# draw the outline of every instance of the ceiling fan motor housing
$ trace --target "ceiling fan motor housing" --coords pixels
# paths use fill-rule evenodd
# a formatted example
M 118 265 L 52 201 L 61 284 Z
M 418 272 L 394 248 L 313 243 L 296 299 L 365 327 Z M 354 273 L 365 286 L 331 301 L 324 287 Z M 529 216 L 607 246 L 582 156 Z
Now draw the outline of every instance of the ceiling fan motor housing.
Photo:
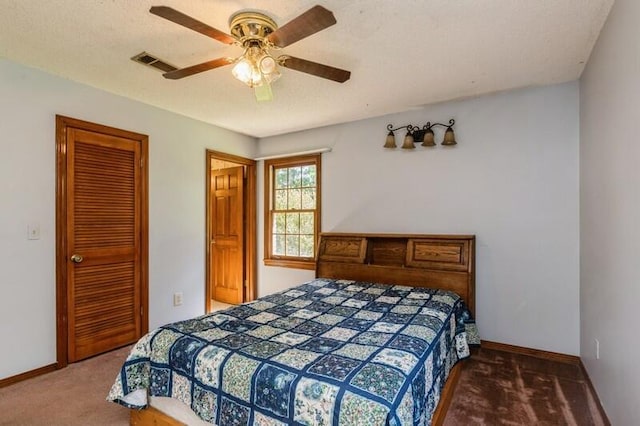
M 256 12 L 242 12 L 232 16 L 230 20 L 230 33 L 237 38 L 241 45 L 246 46 L 256 42 L 261 45 L 265 44 L 265 38 L 278 29 L 276 23 L 269 17 L 263 14 Z

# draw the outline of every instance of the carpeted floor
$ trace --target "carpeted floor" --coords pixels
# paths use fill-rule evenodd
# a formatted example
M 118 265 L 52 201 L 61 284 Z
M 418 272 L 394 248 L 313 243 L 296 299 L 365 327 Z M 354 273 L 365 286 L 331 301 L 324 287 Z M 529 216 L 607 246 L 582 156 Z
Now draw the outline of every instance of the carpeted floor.
M 0 389 L 0 425 L 49 426 L 125 426 L 129 424 L 129 410 L 116 404 L 110 403 L 105 400 L 107 394 L 115 379 L 121 365 L 129 354 L 130 347 L 126 347 L 87 360 L 70 365 L 66 368 Z
M 445 422 L 446 426 L 475 425 L 604 425 L 598 414 L 595 403 L 589 394 L 582 372 L 577 366 L 487 349 L 479 349 L 466 361 Z M 61 370 L 0 389 L 0 425 L 59 426 L 128 426 L 129 410 L 104 400 L 130 348 L 124 348 L 70 366 Z
M 445 421 L 445 426 L 469 425 L 566 425 L 589 426 L 606 425 L 601 417 L 582 371 L 578 365 L 552 361 L 494 350 L 481 348 L 475 350 L 471 358 L 465 362 L 454 396 Z

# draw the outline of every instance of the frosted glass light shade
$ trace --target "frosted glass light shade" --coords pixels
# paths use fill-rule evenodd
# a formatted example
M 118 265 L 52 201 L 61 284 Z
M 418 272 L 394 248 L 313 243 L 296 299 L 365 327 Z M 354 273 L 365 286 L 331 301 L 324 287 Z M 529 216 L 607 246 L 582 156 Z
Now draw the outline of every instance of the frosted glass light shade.
M 384 147 L 385 148 L 392 148 L 392 149 L 397 147 L 395 140 L 395 137 L 392 131 L 389 131 L 386 140 Z
M 404 139 L 403 145 L 400 147 L 403 149 L 415 149 L 414 140 L 413 135 L 412 137 L 411 133 L 407 132 L 407 134 Z

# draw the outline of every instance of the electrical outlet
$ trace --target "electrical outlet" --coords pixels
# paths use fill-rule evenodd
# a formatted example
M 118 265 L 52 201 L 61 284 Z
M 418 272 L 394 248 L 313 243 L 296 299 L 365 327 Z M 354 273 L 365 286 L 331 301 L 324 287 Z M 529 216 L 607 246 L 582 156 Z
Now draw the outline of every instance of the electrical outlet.
M 595 356 L 596 360 L 599 360 L 600 358 L 600 343 L 598 339 L 594 339 L 595 347 Z
M 175 306 L 179 306 L 183 304 L 183 293 L 181 292 L 175 292 L 173 296 L 173 305 Z

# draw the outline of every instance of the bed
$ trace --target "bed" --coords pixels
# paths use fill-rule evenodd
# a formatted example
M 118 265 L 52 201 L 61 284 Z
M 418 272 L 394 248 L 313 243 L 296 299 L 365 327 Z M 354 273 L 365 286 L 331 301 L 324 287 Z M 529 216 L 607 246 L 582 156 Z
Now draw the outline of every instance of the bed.
M 132 408 L 131 425 L 217 424 L 221 426 L 241 425 L 421 425 L 442 423 L 460 367 L 458 361 L 469 356 L 469 345 L 479 343 L 473 316 L 475 305 L 475 237 L 467 235 L 418 235 L 325 233 L 320 237 L 316 263 L 316 279 L 293 288 L 229 309 L 161 327 L 147 334 L 135 345 L 117 377 L 107 399 Z

